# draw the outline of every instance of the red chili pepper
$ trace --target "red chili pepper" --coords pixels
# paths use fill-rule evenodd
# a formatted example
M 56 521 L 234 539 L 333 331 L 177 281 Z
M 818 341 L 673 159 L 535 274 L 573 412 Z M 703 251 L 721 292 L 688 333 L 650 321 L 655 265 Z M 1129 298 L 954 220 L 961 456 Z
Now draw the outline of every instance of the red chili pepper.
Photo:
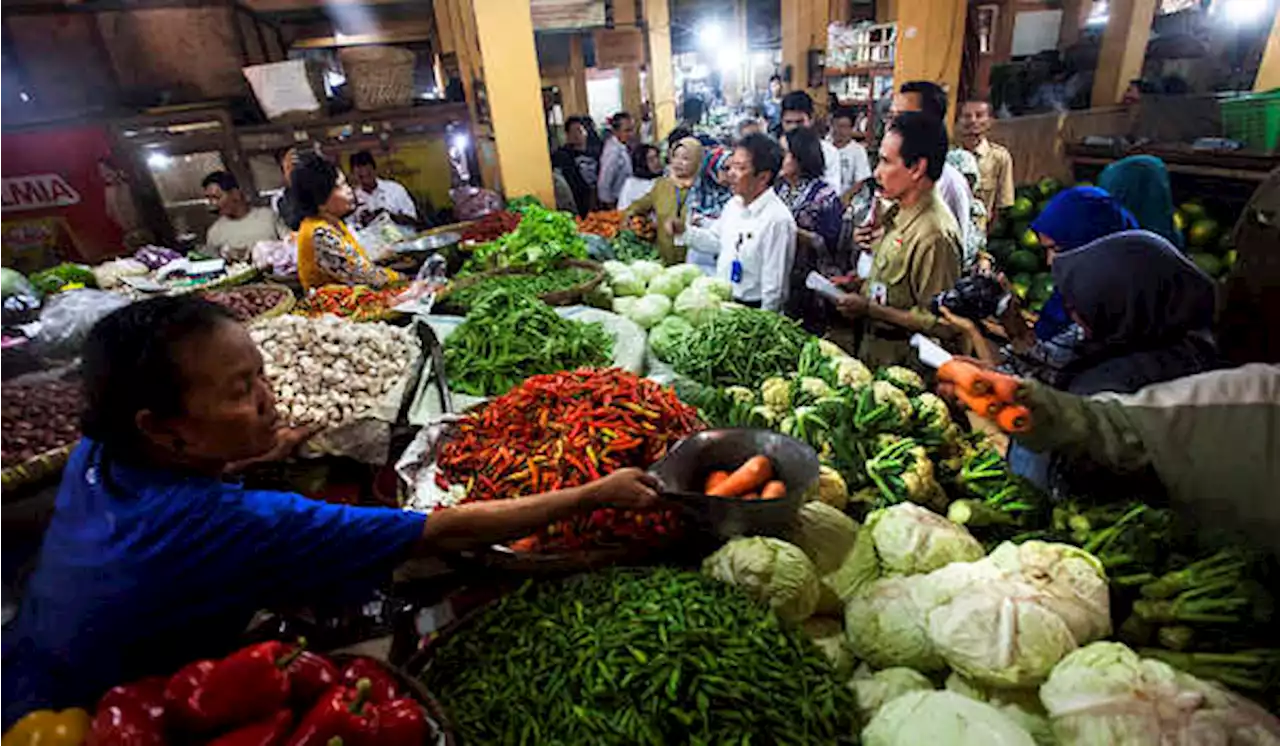
M 373 658 L 363 657 L 357 657 L 343 668 L 341 678 L 342 683 L 349 687 L 354 687 L 361 679 L 366 679 L 370 682 L 369 701 L 378 704 L 384 703 L 401 697 L 400 686 L 396 679 L 390 674 L 382 664 Z
M 213 660 L 199 660 L 185 666 L 169 679 L 164 690 L 164 697 L 169 720 L 187 730 L 197 732 L 207 731 L 215 725 L 202 700 L 201 695 L 210 674 L 217 664 Z
M 340 685 L 333 686 L 306 715 L 288 740 L 285 746 L 321 746 L 327 744 L 335 737 L 340 738 L 345 746 L 371 746 L 376 745 L 379 725 L 378 710 L 368 703 L 371 685 L 367 679 L 361 679 L 355 687 Z
M 282 709 L 270 717 L 233 730 L 211 741 L 207 746 L 279 746 L 289 734 L 293 724 L 293 712 L 288 709 Z
M 378 743 L 383 746 L 420 746 L 425 743 L 429 732 L 429 726 L 422 708 L 416 701 L 408 698 L 401 698 L 392 700 L 378 706 L 378 720 L 379 724 Z

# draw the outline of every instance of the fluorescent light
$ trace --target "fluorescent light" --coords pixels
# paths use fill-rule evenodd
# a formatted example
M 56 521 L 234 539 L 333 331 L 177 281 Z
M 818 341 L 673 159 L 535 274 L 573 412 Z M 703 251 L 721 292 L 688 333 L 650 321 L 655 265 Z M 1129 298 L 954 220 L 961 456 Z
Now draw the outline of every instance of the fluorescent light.
M 452 148 L 459 151 L 465 151 L 469 145 L 469 137 L 465 134 L 460 133 L 453 135 L 450 141 Z
M 1085 25 L 1089 27 L 1105 26 L 1109 19 L 1109 3 L 1104 0 L 1099 0 L 1094 3 L 1086 20 Z
M 147 156 L 146 162 L 149 168 L 156 170 L 161 170 L 166 169 L 171 166 L 173 162 L 173 158 L 166 154 L 161 152 L 153 152 Z
M 742 58 L 738 50 L 732 46 L 726 46 L 719 51 L 717 58 L 717 65 L 721 71 L 732 71 L 737 69 L 741 66 Z
M 1223 0 L 1223 13 L 1227 21 L 1237 25 L 1247 24 L 1256 21 L 1265 13 L 1268 4 L 1266 0 Z
M 702 24 L 698 27 L 698 36 L 701 46 L 707 49 L 711 49 L 719 44 L 723 36 L 723 31 L 719 24 L 714 21 L 709 21 Z
M 760 51 L 755 53 L 753 56 L 753 60 L 756 66 L 761 66 L 769 64 L 772 62 L 772 54 L 769 52 Z

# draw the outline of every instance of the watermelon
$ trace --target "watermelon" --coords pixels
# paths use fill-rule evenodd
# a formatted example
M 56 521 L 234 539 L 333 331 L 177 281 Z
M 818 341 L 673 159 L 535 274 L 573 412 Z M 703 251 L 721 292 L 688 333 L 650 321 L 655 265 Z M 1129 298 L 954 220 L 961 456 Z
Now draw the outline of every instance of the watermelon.
M 1011 288 L 1016 296 L 1020 299 L 1024 300 L 1027 298 L 1032 281 L 1032 274 L 1023 272 L 1016 274 L 1010 279 Z
M 1232 233 L 1224 231 L 1220 236 L 1217 245 L 1216 253 L 1223 255 L 1233 249 Z
M 1179 209 L 1174 212 L 1173 217 L 1173 224 L 1176 229 L 1181 232 L 1185 232 L 1187 227 L 1188 221 L 1186 213 Z
M 1193 222 L 1200 219 L 1208 217 L 1205 207 L 1193 199 L 1184 203 L 1178 207 L 1178 211 L 1183 213 L 1188 222 Z
M 1023 249 L 1019 249 L 1011 254 L 1007 262 L 1007 270 L 1015 274 L 1025 273 L 1029 275 L 1038 271 L 1041 269 L 1041 260 L 1033 253 Z
M 988 252 L 999 266 L 1003 268 L 1008 262 L 1009 258 L 1017 248 L 1016 243 L 1010 239 L 993 239 L 988 242 L 987 249 Z
M 1211 277 L 1216 277 L 1223 273 L 1224 269 L 1224 262 L 1215 255 L 1201 252 L 1189 254 L 1192 261 L 1203 271 Z
M 1034 208 L 1034 203 L 1029 197 L 1019 196 L 1008 210 L 1009 217 L 1015 221 L 1025 220 L 1031 217 L 1032 212 Z
M 1028 228 L 1018 235 L 1019 245 L 1025 249 L 1032 249 L 1041 247 L 1038 235 L 1034 230 Z
M 1041 201 L 1036 204 L 1034 210 L 1035 215 L 1039 216 L 1038 215 L 1044 212 L 1050 200 L 1045 200 Z
M 1192 223 L 1187 234 L 1188 244 L 1196 248 L 1204 248 L 1213 246 L 1218 239 L 1220 231 L 1218 222 L 1210 218 L 1203 218 Z
M 1041 304 L 1049 298 L 1053 291 L 1054 286 L 1051 274 L 1047 272 L 1041 272 L 1032 276 L 1028 291 L 1028 297 L 1032 302 Z
M 1011 223 L 1005 214 L 1000 214 L 997 218 L 991 225 L 989 232 L 989 238 L 994 239 L 1002 239 L 1010 237 L 1012 235 L 1010 231 Z
M 1235 249 L 1231 249 L 1226 251 L 1222 258 L 1224 270 L 1228 272 L 1233 269 L 1237 261 L 1238 257 L 1237 251 Z
M 1061 191 L 1061 184 L 1057 179 L 1051 178 L 1045 178 L 1038 181 L 1037 188 L 1040 195 L 1046 198 L 1051 197 Z

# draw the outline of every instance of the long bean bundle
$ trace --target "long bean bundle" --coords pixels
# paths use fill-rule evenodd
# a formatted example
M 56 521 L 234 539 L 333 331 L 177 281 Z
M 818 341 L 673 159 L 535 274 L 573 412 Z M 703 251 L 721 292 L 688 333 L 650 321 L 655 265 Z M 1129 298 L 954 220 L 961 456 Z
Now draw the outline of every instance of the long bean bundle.
M 773 312 L 747 308 L 740 308 L 710 315 L 706 320 L 684 335 L 678 344 L 674 344 L 669 362 L 677 372 L 703 385 L 724 387 L 736 385 L 756 387 L 770 376 L 786 375 L 797 369 L 801 352 L 810 336 L 794 322 Z
M 659 567 L 651 570 L 616 569 L 552 584 L 527 585 L 481 612 L 476 620 L 441 646 L 425 676 L 427 684 L 449 707 L 463 744 L 835 744 L 853 738 L 855 709 L 852 691 L 837 679 L 830 663 L 803 632 L 783 626 L 768 607 L 746 596 L 740 589 L 691 572 Z
M 489 396 L 504 393 L 530 376 L 602 364 L 610 359 L 613 341 L 600 324 L 577 322 L 560 316 L 550 307 L 533 297 L 506 290 L 498 290 L 481 296 L 464 321 L 447 339 L 445 354 L 446 372 L 450 387 L 457 392 L 480 396 Z

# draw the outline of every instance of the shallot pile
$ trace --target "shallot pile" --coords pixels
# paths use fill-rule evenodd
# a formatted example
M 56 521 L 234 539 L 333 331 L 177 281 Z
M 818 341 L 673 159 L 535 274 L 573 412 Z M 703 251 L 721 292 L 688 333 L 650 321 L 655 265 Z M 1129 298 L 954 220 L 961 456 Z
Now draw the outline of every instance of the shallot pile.
M 210 291 L 204 294 L 205 298 L 228 308 L 237 320 L 244 322 L 251 320 L 274 308 L 289 292 L 288 288 L 257 285 L 215 291 Z
M 419 344 L 411 331 L 380 323 L 357 323 L 331 316 L 314 318 L 286 315 L 261 321 L 249 331 L 263 354 L 266 375 L 271 380 L 281 415 L 291 422 L 334 427 L 369 414 L 404 374 L 417 354 Z
M 73 443 L 80 437 L 79 424 L 82 396 L 79 384 L 65 381 L 44 381 L 27 383 L 7 383 L 4 388 L 2 411 L 2 457 L 7 466 L 25 462 L 41 454 Z

